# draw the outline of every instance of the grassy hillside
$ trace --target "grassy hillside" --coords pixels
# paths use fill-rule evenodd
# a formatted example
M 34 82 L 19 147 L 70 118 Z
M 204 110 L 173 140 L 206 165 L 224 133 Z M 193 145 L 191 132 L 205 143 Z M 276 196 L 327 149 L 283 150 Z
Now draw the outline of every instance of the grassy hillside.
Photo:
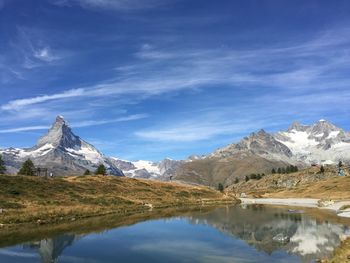
M 224 184 L 225 186 L 233 184 L 236 178 L 242 180 L 247 175 L 254 173 L 267 173 L 271 172 L 272 168 L 288 166 L 287 164 L 279 161 L 274 161 L 263 158 L 259 156 L 247 153 L 246 155 L 239 154 L 224 158 L 208 158 L 200 160 L 196 160 L 183 164 L 176 172 L 175 178 L 182 181 L 206 185 L 215 187 L 220 183 Z
M 217 191 L 204 187 L 189 186 L 175 183 L 168 183 L 146 180 L 132 179 L 124 177 L 85 176 L 48 179 L 35 177 L 15 176 L 0 176 L 0 210 L 0 222 L 3 228 L 24 223 L 32 223 L 43 224 L 55 222 L 74 221 L 80 218 L 111 214 L 124 214 L 152 209 L 198 205 L 205 205 L 228 202 L 233 202 L 234 198 L 226 196 Z
M 228 191 L 238 194 L 245 193 L 253 197 L 268 197 L 285 198 L 290 197 L 330 199 L 350 199 L 350 176 L 340 177 L 337 174 L 337 168 L 334 166 L 326 166 L 324 173 L 321 173 L 319 167 L 312 167 L 295 173 L 287 174 L 275 174 L 267 175 L 259 180 L 250 180 L 247 182 L 242 182 L 230 186 Z M 347 175 L 350 172 L 346 171 Z

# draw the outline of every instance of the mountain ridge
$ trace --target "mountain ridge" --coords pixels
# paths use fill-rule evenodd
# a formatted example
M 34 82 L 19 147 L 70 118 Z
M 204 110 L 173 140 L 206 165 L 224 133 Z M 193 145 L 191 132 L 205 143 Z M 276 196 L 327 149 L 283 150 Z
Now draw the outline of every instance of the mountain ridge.
M 73 133 L 71 129 L 62 116 L 57 116 L 55 121 L 45 135 L 41 137 L 33 147 L 29 148 L 8 148 L 0 151 L 3 156 L 7 168 L 10 173 L 16 173 L 26 159 L 31 159 L 37 166 L 49 168 L 49 171 L 55 175 L 73 175 L 82 174 L 87 169 L 91 171 L 95 170 L 99 164 L 105 165 L 109 174 L 123 176 L 123 172 L 118 167 L 113 164 L 109 158 L 105 156 L 92 145 L 88 143 Z
M 326 164 L 335 164 L 341 161 L 345 163 L 350 163 L 350 135 L 342 129 L 325 120 L 322 119 L 311 125 L 304 125 L 299 122 L 293 122 L 291 126 L 285 131 L 281 131 L 276 133 L 268 133 L 264 130 L 260 130 L 242 138 L 239 142 L 230 144 L 216 150 L 202 159 L 191 162 L 184 163 L 176 172 L 175 179 L 214 186 L 221 182 L 227 185 L 233 184 L 235 180 L 243 180 L 245 176 L 254 173 L 270 173 L 272 168 L 285 167 L 291 165 L 295 165 L 301 167 L 306 167 L 315 164 L 323 165 Z
M 292 123 L 287 130 L 274 133 L 269 133 L 262 129 L 245 136 L 241 140 L 218 149 L 207 155 L 192 155 L 184 160 L 173 160 L 169 158 L 156 162 L 141 160 L 132 162 L 114 157 L 106 157 L 92 145 L 75 135 L 63 117 L 59 115 L 46 134 L 40 138 L 32 148 L 9 148 L 0 151 L 3 156 L 9 172 L 15 173 L 25 159 L 32 158 L 35 164 L 52 168 L 55 174 L 63 175 L 76 174 L 82 174 L 86 169 L 93 170 L 100 164 L 104 164 L 107 168 L 109 174 L 120 175 L 125 175 L 129 177 L 153 179 L 168 181 L 174 179 L 190 182 L 214 185 L 219 181 L 228 184 L 232 184 L 236 178 L 242 178 L 249 173 L 269 173 L 272 168 L 294 165 L 301 167 L 313 164 L 334 164 L 339 161 L 350 162 L 350 134 L 344 130 L 323 119 L 310 125 L 304 125 L 297 121 Z

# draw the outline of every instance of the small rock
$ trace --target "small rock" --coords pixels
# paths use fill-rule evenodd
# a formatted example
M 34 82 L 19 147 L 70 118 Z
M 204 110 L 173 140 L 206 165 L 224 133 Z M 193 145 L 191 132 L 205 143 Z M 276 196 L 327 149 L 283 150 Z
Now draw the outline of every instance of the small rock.
M 148 206 L 151 211 L 153 208 L 153 204 L 147 203 L 145 205 L 147 208 Z
M 4 227 L 4 224 L 0 224 L 0 228 Z
M 290 240 L 291 239 L 287 236 L 281 233 L 279 234 L 278 234 L 275 236 L 273 238 L 274 241 L 282 243 L 288 243 Z
M 71 220 L 72 221 L 73 221 L 77 220 L 73 217 Z

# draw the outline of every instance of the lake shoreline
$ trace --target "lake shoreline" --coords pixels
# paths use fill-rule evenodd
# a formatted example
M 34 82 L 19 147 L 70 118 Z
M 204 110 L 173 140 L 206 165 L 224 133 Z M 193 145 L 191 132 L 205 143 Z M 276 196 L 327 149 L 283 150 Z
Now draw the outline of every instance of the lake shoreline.
M 333 200 L 327 201 L 323 201 L 322 199 L 310 198 L 240 198 L 241 204 L 250 205 L 258 204 L 265 205 L 285 206 L 307 208 L 315 208 L 321 210 L 325 210 L 332 211 L 337 217 L 346 218 L 350 218 L 350 206 L 350 201 L 345 200 L 337 201 Z M 350 262 L 350 238 L 347 238 L 341 242 L 340 246 L 335 249 L 333 256 L 329 259 L 323 259 L 318 262 L 325 263 L 340 263 Z M 342 207 L 347 207 L 348 206 L 348 208 L 341 210 Z
M 18 176 L 0 175 L 0 182 L 0 230 L 23 227 L 33 225 L 46 225 L 73 222 L 87 218 L 98 217 L 109 215 L 121 216 L 171 208 L 185 208 L 209 206 L 238 203 L 237 198 L 203 186 L 192 186 L 171 182 L 164 182 L 123 177 L 101 176 L 75 176 L 50 179 L 26 176 Z
M 299 207 L 305 207 L 323 209 L 330 210 L 334 212 L 337 216 L 350 218 L 350 201 L 344 200 L 339 201 L 335 200 L 323 201 L 325 200 L 314 198 L 239 198 L 242 204 L 252 204 L 275 205 L 279 205 Z M 345 210 L 341 208 L 346 207 Z

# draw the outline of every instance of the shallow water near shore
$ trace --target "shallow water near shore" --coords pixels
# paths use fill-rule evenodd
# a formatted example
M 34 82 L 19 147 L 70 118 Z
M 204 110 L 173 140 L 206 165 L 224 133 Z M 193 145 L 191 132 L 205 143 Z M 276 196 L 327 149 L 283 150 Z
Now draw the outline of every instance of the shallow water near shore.
M 250 262 L 313 262 L 317 259 L 328 257 L 340 243 L 341 239 L 350 236 L 350 220 L 339 220 L 329 214 L 306 209 L 300 210 L 292 210 L 287 207 L 278 207 L 258 205 L 244 206 L 235 206 L 219 207 L 209 212 L 192 212 L 184 216 L 146 221 L 127 226 L 123 226 L 97 233 L 76 234 L 70 233 L 63 233 L 41 240 L 34 241 L 0 249 L 0 262 L 12 263 L 33 262 L 52 263 L 85 262 L 89 263 L 116 262 L 233 262 L 237 263 Z

